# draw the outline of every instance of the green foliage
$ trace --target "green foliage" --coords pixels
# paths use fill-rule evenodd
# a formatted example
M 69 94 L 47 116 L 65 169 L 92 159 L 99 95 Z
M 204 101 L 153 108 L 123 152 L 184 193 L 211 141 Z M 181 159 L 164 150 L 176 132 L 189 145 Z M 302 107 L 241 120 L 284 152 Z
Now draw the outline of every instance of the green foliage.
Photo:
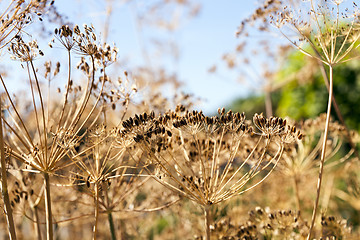
M 236 111 L 246 112 L 248 114 L 247 115 L 251 116 L 257 113 L 265 112 L 264 97 L 265 96 L 261 96 L 251 95 L 250 97 L 237 99 L 232 103 L 230 108 Z
M 296 120 L 314 118 L 326 110 L 328 92 L 322 75 L 317 63 L 300 52 L 296 51 L 289 56 L 289 60 L 276 74 L 276 84 L 283 83 L 281 88 L 271 93 L 274 113 L 276 115 L 282 117 L 288 116 Z M 352 61 L 339 65 L 334 68 L 334 95 L 343 116 L 349 128 L 360 131 L 360 108 L 355 107 L 360 101 L 360 61 Z M 235 111 L 245 111 L 251 114 L 253 112 L 265 112 L 264 95 L 258 96 L 251 95 L 250 97 L 235 100 L 230 107 Z M 336 112 L 332 109 L 332 117 L 337 120 Z
M 327 92 L 326 87 L 322 78 L 321 73 L 317 70 L 314 75 L 310 76 L 310 79 L 304 79 L 301 73 L 303 71 L 309 71 L 313 69 L 303 69 L 309 66 L 309 58 L 299 52 L 292 53 L 289 58 L 289 62 L 277 73 L 277 81 L 281 82 L 286 80 L 290 81 L 283 86 L 283 87 L 274 93 L 279 95 L 279 100 L 276 104 L 277 108 L 274 109 L 277 115 L 286 116 L 299 120 L 300 119 L 313 118 L 326 111 L 327 97 Z M 313 66 L 317 68 L 319 66 Z
M 148 239 L 154 239 L 156 235 L 157 235 L 161 234 L 164 229 L 169 226 L 169 224 L 168 220 L 162 217 L 163 218 L 158 219 L 154 226 L 154 227 L 151 228 L 148 234 Z

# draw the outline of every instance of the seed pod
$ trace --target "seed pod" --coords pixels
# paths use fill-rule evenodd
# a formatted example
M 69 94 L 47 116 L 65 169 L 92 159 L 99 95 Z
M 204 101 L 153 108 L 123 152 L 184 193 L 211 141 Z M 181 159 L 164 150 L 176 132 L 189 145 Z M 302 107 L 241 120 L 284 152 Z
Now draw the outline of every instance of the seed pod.
M 90 188 L 90 180 L 89 182 L 90 176 L 88 176 L 86 183 L 87 187 Z

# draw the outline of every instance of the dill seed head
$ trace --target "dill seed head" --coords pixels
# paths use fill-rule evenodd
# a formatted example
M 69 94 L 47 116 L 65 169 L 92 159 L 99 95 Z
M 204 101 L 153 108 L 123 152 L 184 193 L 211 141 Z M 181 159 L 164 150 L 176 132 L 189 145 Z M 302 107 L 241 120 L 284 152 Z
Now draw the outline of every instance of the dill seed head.
M 341 8 L 342 1 L 336 1 L 321 3 L 317 1 L 308 1 L 301 3 L 295 9 L 288 6 L 280 8 L 271 16 L 271 23 L 277 27 L 282 33 L 295 47 L 308 56 L 314 58 L 327 65 L 335 65 L 353 58 L 357 51 L 354 50 L 358 47 L 358 41 L 360 37 L 359 24 L 359 9 L 356 4 L 353 4 L 352 9 L 348 8 Z M 293 38 L 294 35 L 298 35 L 296 39 Z
M 29 62 L 34 60 L 37 56 L 38 55 L 43 55 L 42 51 L 39 48 L 37 41 L 34 40 L 28 43 L 25 43 L 22 38 L 19 36 L 13 40 L 10 44 L 9 48 L 8 49 L 12 54 L 12 58 L 15 59 L 19 60 L 23 62 Z
M 273 139 L 279 141 L 278 148 L 283 148 L 285 144 L 299 135 L 299 131 L 294 127 L 287 125 L 285 120 L 273 117 L 268 119 L 258 114 L 254 116 L 254 123 L 263 132 L 254 135 L 253 129 L 246 120 L 244 113 L 235 113 L 231 111 L 226 112 L 224 108 L 218 110 L 219 116 L 209 117 L 204 115 L 202 111 L 181 111 L 180 106 L 173 111 L 170 110 L 163 114 L 156 117 L 144 113 L 139 115 L 136 114 L 122 123 L 123 128 L 133 139 L 135 143 L 148 154 L 148 160 L 159 168 L 154 177 L 166 186 L 170 184 L 172 190 L 176 190 L 183 195 L 203 206 L 216 204 L 247 191 L 245 185 L 260 171 L 273 168 L 281 158 L 281 154 L 263 154 L 275 150 L 270 144 Z M 243 166 L 249 166 L 248 171 Z
M 76 43 L 75 39 L 73 35 L 73 32 L 75 32 L 75 27 L 73 31 L 68 25 L 63 25 L 59 28 L 55 28 L 54 32 L 56 40 L 57 39 L 69 52 L 74 47 Z M 50 42 L 50 47 L 52 47 L 52 45 Z M 54 42 L 53 40 L 52 42 Z

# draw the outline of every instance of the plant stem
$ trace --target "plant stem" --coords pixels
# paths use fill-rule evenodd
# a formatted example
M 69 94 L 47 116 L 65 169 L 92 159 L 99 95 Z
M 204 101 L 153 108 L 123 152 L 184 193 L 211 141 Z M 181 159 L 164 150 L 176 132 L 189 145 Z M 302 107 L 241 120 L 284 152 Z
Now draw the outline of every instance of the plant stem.
M 45 199 L 46 217 L 46 222 L 47 236 L 47 240 L 52 240 L 53 238 L 53 231 L 52 216 L 51 203 L 50 186 L 50 182 L 49 175 L 46 171 L 44 174 L 45 190 Z
M 6 167 L 4 142 L 3 135 L 2 114 L 1 105 L 0 107 L 0 147 L 1 167 L 1 187 L 2 195 L 4 203 L 4 209 L 7 221 L 8 226 L 9 236 L 11 240 L 16 240 L 16 234 L 12 211 L 9 197 L 7 183 L 7 174 Z
M 96 181 L 94 185 L 95 195 L 95 221 L 93 229 L 93 239 L 96 240 L 97 230 L 98 221 L 99 209 L 99 193 L 98 184 Z
M 317 193 L 312 216 L 312 219 L 307 240 L 310 240 L 314 225 L 316 217 L 320 195 L 322 180 L 323 172 L 323 168 L 325 159 L 326 145 L 328 135 L 328 131 L 330 119 L 331 109 L 333 94 L 333 67 L 330 63 L 329 66 L 329 90 L 328 103 L 326 120 L 325 125 L 324 136 L 321 154 L 320 163 L 319 175 L 317 185 Z
M 210 206 L 206 205 L 207 206 L 204 206 L 205 221 L 206 235 L 206 240 L 210 240 L 210 220 L 211 222 L 210 209 L 211 209 Z
M 360 155 L 356 147 L 356 146 L 352 140 L 352 138 L 348 127 L 344 120 L 343 116 L 338 105 L 334 96 L 332 96 L 332 102 L 333 106 L 338 118 L 341 123 L 345 128 L 347 137 L 350 145 L 354 150 L 356 155 L 360 158 Z M 329 93 L 329 79 L 326 73 L 325 69 L 324 64 L 320 62 L 321 63 L 319 63 L 322 75 L 323 75 L 324 81 L 328 91 Z
M 112 214 L 111 212 L 108 212 L 108 218 L 110 230 L 111 236 L 111 240 L 116 240 L 116 235 L 115 230 L 114 223 L 113 219 Z
M 42 240 L 40 225 L 40 222 L 38 214 L 38 206 L 34 206 L 33 209 L 34 216 L 35 218 L 35 222 L 34 224 L 36 232 L 35 239 L 40 240 Z

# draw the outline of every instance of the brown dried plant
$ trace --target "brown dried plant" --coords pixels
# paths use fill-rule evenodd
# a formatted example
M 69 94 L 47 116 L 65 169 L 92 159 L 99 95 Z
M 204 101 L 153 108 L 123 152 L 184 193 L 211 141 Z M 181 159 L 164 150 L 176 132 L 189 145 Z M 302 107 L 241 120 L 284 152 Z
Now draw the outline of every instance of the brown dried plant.
M 4 10 L 0 15 L 1 24 L 0 27 L 0 49 L 1 49 L 7 46 L 17 34 L 21 32 L 23 28 L 31 22 L 31 14 L 38 13 L 36 14 L 41 15 L 41 11 L 47 4 L 48 0 L 42 1 L 35 1 L 31 0 L 30 2 L 12 0 L 6 3 L 2 2 L 0 3 Z M 16 239 L 15 227 L 12 215 L 8 193 L 6 172 L 4 147 L 3 138 L 3 125 L 0 119 L 0 131 L 1 165 L 1 173 L 2 195 L 4 201 L 5 209 L 5 214 L 7 219 L 10 239 Z M 54 4 L 52 0 L 50 4 Z
M 123 123 L 126 132 L 132 132 L 134 139 L 148 155 L 148 163 L 154 165 L 153 177 L 167 188 L 179 193 L 203 207 L 205 216 L 206 236 L 210 239 L 210 209 L 212 205 L 218 204 L 252 189 L 266 179 L 280 160 L 286 144 L 302 137 L 301 133 L 294 127 L 287 125 L 285 120 L 273 117 L 268 120 L 261 115 L 255 115 L 253 121 L 259 132 L 255 131 L 245 119 L 245 115 L 230 111 L 225 114 L 225 109 L 219 109 L 219 117 L 208 117 L 197 111 L 190 112 L 186 111 L 183 106 L 178 106 L 176 111 L 169 111 L 157 117 L 153 113 L 136 115 Z M 255 179 L 259 174 L 260 178 L 256 182 Z
M 46 91 L 41 86 L 35 66 L 34 61 L 38 54 L 43 55 L 36 42 L 25 43 L 20 36 L 17 36 L 8 49 L 13 53 L 14 58 L 18 59 L 26 64 L 30 89 L 32 110 L 31 116 L 27 117 L 19 111 L 7 87 L 6 81 L 1 77 L 2 86 L 5 91 L 5 96 L 7 105 L 6 114 L 3 118 L 8 134 L 5 144 L 11 151 L 11 156 L 26 164 L 28 171 L 42 173 L 44 177 L 46 211 L 47 215 L 47 239 L 53 239 L 50 185 L 50 176 L 64 168 L 75 163 L 69 155 L 70 151 L 77 146 L 86 133 L 82 131 L 86 123 L 91 125 L 94 120 L 89 118 L 96 112 L 100 110 L 96 108 L 101 95 L 92 100 L 92 94 L 94 86 L 98 85 L 101 92 L 106 79 L 102 78 L 97 82 L 95 78 L 96 66 L 96 61 L 102 62 L 106 59 L 112 60 L 111 48 L 103 51 L 96 45 L 96 37 L 92 27 L 85 26 L 84 34 L 77 26 L 73 30 L 64 25 L 60 30 L 55 30 L 56 35 L 69 53 L 69 65 L 67 85 L 64 96 L 61 101 L 58 110 L 45 100 Z M 91 64 L 90 66 L 83 57 L 81 65 L 87 76 L 87 82 L 84 88 L 75 86 L 71 77 L 71 58 L 70 53 L 73 49 L 78 54 L 89 57 Z M 57 119 L 53 119 L 54 114 L 59 115 Z M 66 44 L 73 41 L 73 45 Z M 48 96 L 52 93 L 48 91 Z M 36 126 L 34 131 L 32 126 Z
M 115 233 L 112 213 L 121 209 L 122 203 L 126 200 L 131 203 L 129 196 L 149 178 L 148 176 L 141 180 L 137 181 L 141 174 L 141 169 L 137 172 L 137 166 L 133 164 L 128 163 L 128 157 L 125 157 L 126 153 L 133 143 L 133 139 L 127 139 L 126 136 L 120 136 L 115 129 L 108 131 L 106 125 L 101 125 L 90 130 L 85 140 L 84 148 L 78 152 L 74 151 L 71 152 L 71 157 L 75 162 L 76 169 L 73 170 L 75 177 L 75 182 L 81 182 L 88 187 L 88 191 L 82 190 L 94 198 L 95 208 L 95 218 L 93 232 L 93 238 L 97 240 L 98 224 L 100 211 L 107 212 L 112 238 L 115 238 Z
M 277 169 L 280 173 L 284 174 L 286 178 L 290 177 L 293 181 L 294 194 L 297 212 L 298 211 L 302 212 L 300 193 L 300 186 L 304 183 L 306 179 L 317 171 L 320 161 L 319 157 L 321 156 L 322 144 L 324 137 L 324 123 L 326 120 L 326 114 L 323 114 L 315 119 L 308 119 L 301 124 L 300 128 L 304 136 L 302 141 L 297 143 L 297 146 L 293 145 L 294 146 L 289 145 L 283 155 L 283 161 L 281 161 Z M 350 149 L 343 157 L 340 158 L 336 155 L 339 153 L 344 154 L 339 150 L 343 150 L 346 142 L 346 131 L 345 127 L 336 122 L 331 121 L 329 127 L 329 137 L 326 142 L 327 146 L 325 156 L 325 167 L 329 170 L 332 168 L 340 165 L 350 158 L 354 154 L 354 149 Z M 351 132 L 354 139 L 356 138 L 357 134 L 356 132 Z
M 93 235 L 95 240 L 97 237 L 99 220 L 101 214 L 106 214 L 110 229 L 110 234 L 112 239 L 116 239 L 116 235 L 114 219 L 114 214 L 121 213 L 120 219 L 125 219 L 129 217 L 134 217 L 137 213 L 155 211 L 162 209 L 178 201 L 178 200 L 171 201 L 162 206 L 158 205 L 157 194 L 152 196 L 146 196 L 151 194 L 145 193 L 146 200 L 138 201 L 136 199 L 141 188 L 150 178 L 151 176 L 145 172 L 146 166 L 138 165 L 142 162 L 138 160 L 134 162 L 133 157 L 138 159 L 142 157 L 142 151 L 134 146 L 135 141 L 131 135 L 124 134 L 118 127 L 108 131 L 105 125 L 101 125 L 89 131 L 88 137 L 85 140 L 85 149 L 79 153 L 74 153 L 79 160 L 76 160 L 76 169 L 72 170 L 75 176 L 75 180 L 74 184 L 79 183 L 86 186 L 80 188 L 82 192 L 92 197 L 94 200 L 95 217 Z M 125 229 L 119 231 L 121 234 L 126 236 Z M 155 208 L 148 208 L 155 205 Z
M 212 234 L 216 239 L 247 239 L 251 240 L 260 239 L 273 239 L 277 240 L 284 239 L 290 239 L 301 240 L 306 239 L 309 229 L 308 223 L 300 217 L 299 211 L 287 210 L 279 210 L 275 211 L 266 206 L 266 208 L 256 207 L 255 209 L 248 211 L 248 220 L 239 222 L 230 218 L 226 218 L 216 222 L 213 227 Z M 347 226 L 345 219 L 338 220 L 333 216 L 328 216 L 322 215 L 321 228 L 317 231 L 318 239 L 350 239 L 351 228 Z M 204 239 L 199 237 L 195 239 Z
M 317 196 L 314 205 L 313 216 L 308 239 L 310 239 L 312 230 L 314 225 L 320 197 L 320 193 L 321 187 L 328 135 L 333 97 L 333 67 L 338 64 L 354 59 L 354 55 L 359 45 L 358 41 L 360 36 L 359 25 L 359 11 L 356 3 L 353 3 L 352 10 L 342 8 L 342 1 L 321 1 L 309 0 L 303 7 L 299 7 L 298 10 L 293 9 L 288 6 L 285 6 L 271 17 L 271 21 L 290 42 L 300 51 L 308 56 L 316 59 L 324 65 L 328 67 L 328 73 L 323 71 L 324 79 L 329 91 L 327 111 L 322 149 L 320 161 L 319 174 L 319 179 L 317 187 Z M 295 32 L 296 40 L 292 39 L 293 35 L 285 30 L 285 27 Z
M 75 164 L 79 170 L 75 170 L 76 174 L 75 181 L 80 181 L 84 183 L 86 178 L 86 185 L 89 189 L 91 184 L 92 187 L 90 193 L 94 197 L 95 207 L 95 220 L 93 232 L 94 239 L 97 239 L 97 230 L 99 211 L 100 207 L 99 207 L 101 192 L 107 188 L 106 184 L 110 185 L 110 177 L 123 168 L 126 169 L 126 166 L 121 166 L 121 157 L 125 150 L 113 152 L 113 142 L 109 137 L 110 133 L 106 130 L 106 126 L 99 126 L 89 132 L 85 142 L 85 149 L 78 152 L 73 150 L 70 154 L 72 159 L 74 159 Z M 120 167 L 117 164 L 119 163 Z
M 39 1 L 35 0 L 28 1 L 20 0 L 10 0 L 5 3 L 3 2 L 0 3 L 4 10 L 1 14 L 0 17 L 1 24 L 0 29 L 0 49 L 1 49 L 11 42 L 15 35 L 20 33 L 26 25 L 32 22 L 32 15 L 42 16 L 41 11 L 49 5 L 53 5 L 54 1 L 43 0 Z
M 319 199 L 323 168 L 341 164 L 353 153 L 353 148 L 339 160 L 337 154 L 343 143 L 343 136 L 349 133 L 343 126 L 330 121 L 333 74 L 333 66 L 353 59 L 358 48 L 359 18 L 356 3 L 353 12 L 343 15 L 340 1 L 324 1 L 324 5 L 312 0 L 305 2 L 267 0 L 242 26 L 258 19 L 262 20 L 273 14 L 272 23 L 303 53 L 328 66 L 329 96 L 328 113 L 314 120 L 308 120 L 297 127 L 278 117 L 265 117 L 261 114 L 255 114 L 252 123 L 242 114 L 219 109 L 217 116 L 206 116 L 200 111 L 189 111 L 195 101 L 189 94 L 178 94 L 179 82 L 175 74 L 147 66 L 138 68 L 135 73 L 124 72 L 125 77 L 113 78 L 108 68 L 117 61 L 118 48 L 100 43 L 93 26 L 73 27 L 65 25 L 55 30 L 55 38 L 49 44 L 51 48 L 60 44 L 68 54 L 66 63 L 51 61 L 45 63 L 44 83 L 36 66 L 38 56 L 43 54 L 36 41 L 24 42 L 22 28 L 32 21 L 31 13 L 40 12 L 48 1 L 12 1 L 3 14 L 0 30 L 0 47 L 7 45 L 14 58 L 20 60 L 28 75 L 28 95 L 11 92 L 6 78 L 0 74 L 3 89 L 1 119 L 5 130 L 0 142 L 4 209 L 10 223 L 11 210 L 25 218 L 16 218 L 19 230 L 33 225 L 33 237 L 42 240 L 42 232 L 46 226 L 47 239 L 76 237 L 111 238 L 130 238 L 131 234 L 140 238 L 153 236 L 146 231 L 155 225 L 154 217 L 161 218 L 163 213 L 153 216 L 148 213 L 165 208 L 184 197 L 200 207 L 205 218 L 204 236 L 196 239 L 304 239 L 312 236 L 326 238 L 347 238 L 350 231 L 345 222 L 323 216 L 320 227 L 313 229 Z M 140 31 L 143 24 L 156 25 L 172 31 L 180 24 L 175 18 L 170 23 L 159 17 L 163 2 L 172 10 L 174 5 L 194 6 L 187 1 L 159 1 L 146 10 L 136 9 Z M 318 191 L 311 226 L 305 221 L 298 186 L 320 166 Z M 296 199 L 296 211 L 274 211 L 258 208 L 250 212 L 248 221 L 239 224 L 247 211 L 245 203 L 257 199 L 266 206 L 267 197 L 289 202 L 289 194 Z M 347 202 L 358 210 L 358 174 L 352 174 L 349 180 L 355 187 L 347 190 L 334 190 L 335 196 Z M 58 88 L 61 98 L 53 91 L 55 79 L 59 79 L 60 66 L 68 68 L 65 89 Z M 73 55 L 80 56 L 78 67 L 86 80 L 82 83 L 74 83 L 78 76 L 73 73 Z M 218 209 L 226 202 L 237 206 L 224 214 L 226 220 L 220 220 Z M 161 91 L 170 84 L 176 95 L 173 101 L 165 98 Z M 294 183 L 294 191 L 285 193 L 281 183 L 288 183 L 290 178 Z M 235 198 L 265 182 L 265 190 L 253 191 L 240 198 Z M 236 59 L 227 54 L 224 58 L 232 69 L 236 67 Z M 288 3 L 308 6 L 300 11 L 284 6 Z M 15 225 L 9 223 L 9 238 L 15 239 Z M 7 187 L 6 173 L 9 172 L 10 193 L 6 201 Z M 197 228 L 188 223 L 187 233 L 180 233 L 180 238 Z M 263 21 L 260 27 L 263 31 L 268 31 L 269 22 Z M 275 181 L 265 181 L 276 170 Z M 298 39 L 294 43 L 292 34 L 294 29 Z M 359 135 L 350 133 L 355 143 Z M 176 211 L 187 210 L 184 203 Z M 156 17 L 152 19 L 148 12 L 156 12 Z M 174 104 L 179 104 L 174 111 L 170 110 Z M 166 195 L 161 188 L 172 191 Z M 130 219 L 141 215 L 140 221 Z M 265 191 L 275 195 L 263 196 Z M 271 198 L 272 203 L 283 204 Z M 60 186 L 62 191 L 52 191 Z M 246 46 L 238 46 L 238 52 Z M 26 238 L 21 232 L 18 238 Z M 168 229 L 167 235 L 175 230 Z M 342 169 L 345 175 L 348 169 Z

